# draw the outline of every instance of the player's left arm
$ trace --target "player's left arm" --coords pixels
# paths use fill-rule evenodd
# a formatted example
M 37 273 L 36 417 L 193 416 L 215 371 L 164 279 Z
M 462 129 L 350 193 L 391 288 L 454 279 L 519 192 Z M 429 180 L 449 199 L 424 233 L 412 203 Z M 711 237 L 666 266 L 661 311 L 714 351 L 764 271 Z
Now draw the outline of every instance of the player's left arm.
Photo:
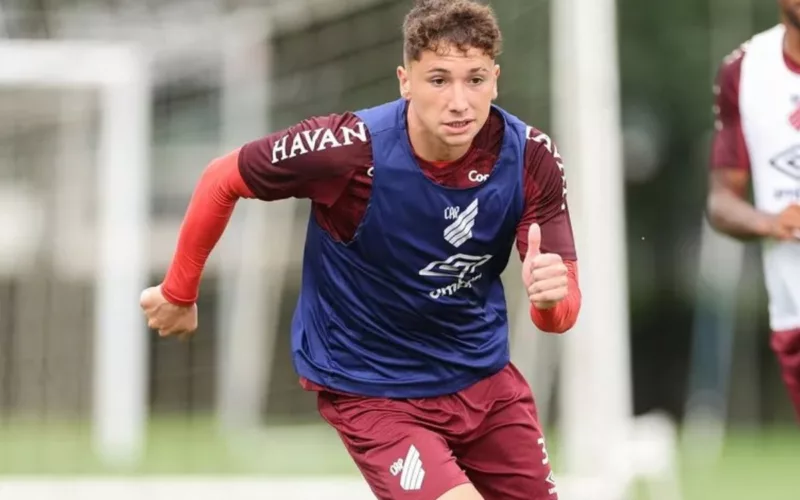
M 517 227 L 517 247 L 523 262 L 522 278 L 530 300 L 530 317 L 539 330 L 550 333 L 563 333 L 575 325 L 581 305 L 581 293 L 579 288 L 577 258 L 566 193 L 566 180 L 562 160 L 555 145 L 547 135 L 533 130 L 526 145 L 524 182 L 525 206 L 522 217 Z

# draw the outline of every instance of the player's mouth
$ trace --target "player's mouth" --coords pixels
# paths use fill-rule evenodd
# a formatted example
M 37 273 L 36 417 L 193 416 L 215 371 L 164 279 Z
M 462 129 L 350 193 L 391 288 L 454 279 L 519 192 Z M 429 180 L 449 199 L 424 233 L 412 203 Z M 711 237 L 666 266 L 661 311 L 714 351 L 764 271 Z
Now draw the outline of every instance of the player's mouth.
M 461 120 L 457 121 L 454 121 L 443 123 L 448 132 L 455 134 L 463 133 L 467 131 L 473 122 L 475 120 Z

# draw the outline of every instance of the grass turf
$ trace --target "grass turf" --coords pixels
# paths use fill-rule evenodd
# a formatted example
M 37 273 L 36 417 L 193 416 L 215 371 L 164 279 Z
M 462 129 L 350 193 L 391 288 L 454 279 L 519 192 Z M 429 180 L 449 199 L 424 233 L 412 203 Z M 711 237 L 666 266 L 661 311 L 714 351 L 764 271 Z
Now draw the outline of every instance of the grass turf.
M 66 476 L 120 474 L 147 475 L 225 475 L 301 476 L 306 475 L 354 475 L 358 473 L 332 430 L 322 425 L 294 425 L 272 426 L 254 435 L 236 435 L 224 440 L 210 419 L 157 418 L 150 421 L 143 460 L 135 467 L 120 471 L 104 467 L 92 454 L 90 443 L 91 434 L 88 425 L 79 423 L 36 421 L 18 422 L 0 421 L 0 475 L 20 475 L 41 474 Z M 771 500 L 797 500 L 800 496 L 800 432 L 795 427 L 757 431 L 735 431 L 728 436 L 720 460 L 713 464 L 699 465 L 684 453 L 680 457 L 680 470 L 684 500 L 747 500 L 767 498 Z M 557 437 L 550 437 L 550 448 L 558 477 Z

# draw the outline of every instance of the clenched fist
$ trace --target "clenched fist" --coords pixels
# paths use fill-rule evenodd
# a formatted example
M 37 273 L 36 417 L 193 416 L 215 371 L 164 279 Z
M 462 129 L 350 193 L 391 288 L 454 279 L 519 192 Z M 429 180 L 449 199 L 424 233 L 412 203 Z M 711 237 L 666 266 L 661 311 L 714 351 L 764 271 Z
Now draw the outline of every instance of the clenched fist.
M 527 253 L 523 261 L 522 272 L 522 279 L 527 291 L 530 302 L 538 309 L 549 309 L 568 296 L 568 285 L 567 268 L 559 254 L 541 253 L 540 249 L 541 237 L 541 231 L 538 224 L 532 224 L 529 229 Z
M 770 235 L 778 240 L 787 241 L 793 241 L 800 240 L 800 204 L 795 203 L 790 205 L 771 219 Z
M 197 306 L 178 306 L 167 301 L 161 290 L 161 285 L 144 290 L 140 297 L 140 305 L 147 319 L 149 328 L 157 330 L 160 336 L 164 337 L 174 335 L 178 335 L 184 338 L 195 331 L 198 325 Z

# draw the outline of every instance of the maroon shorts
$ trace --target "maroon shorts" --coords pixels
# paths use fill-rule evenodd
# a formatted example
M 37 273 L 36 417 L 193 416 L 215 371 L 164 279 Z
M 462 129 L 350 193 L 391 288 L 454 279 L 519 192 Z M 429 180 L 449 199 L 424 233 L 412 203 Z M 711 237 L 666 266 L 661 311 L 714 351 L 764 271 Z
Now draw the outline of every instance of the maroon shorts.
M 500 372 L 456 394 L 431 398 L 398 400 L 352 396 L 320 391 L 318 398 L 319 411 L 323 418 L 337 430 L 347 449 L 378 499 L 434 500 L 458 485 L 471 482 L 486 500 L 557 500 L 557 493 L 533 397 L 526 381 L 513 365 L 509 365 Z
M 771 347 L 776 354 L 780 365 L 781 374 L 788 391 L 796 412 L 799 422 L 800 420 L 800 329 L 787 331 L 773 332 L 771 339 Z

